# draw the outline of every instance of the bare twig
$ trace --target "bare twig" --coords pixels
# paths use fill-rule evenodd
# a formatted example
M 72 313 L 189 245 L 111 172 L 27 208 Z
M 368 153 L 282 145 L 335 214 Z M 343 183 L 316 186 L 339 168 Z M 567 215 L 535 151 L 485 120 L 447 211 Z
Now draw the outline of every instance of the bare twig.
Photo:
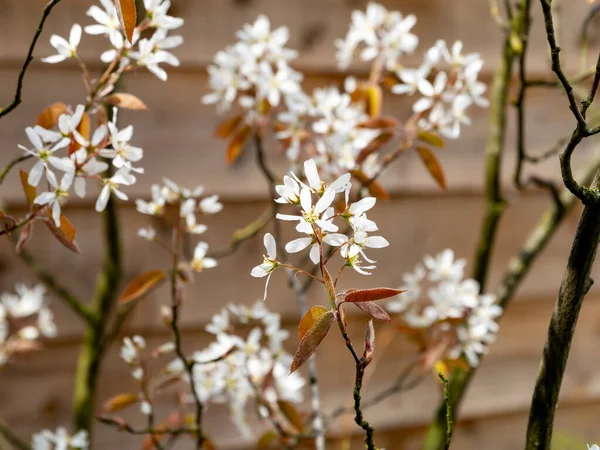
M 22 93 L 25 74 L 33 58 L 33 52 L 44 27 L 46 21 L 52 10 L 61 0 L 50 0 L 45 6 L 42 13 L 42 16 L 32 40 L 25 60 L 18 76 L 17 85 L 13 101 L 5 107 L 0 109 L 0 118 L 6 115 L 16 108 L 22 101 Z
M 30 447 L 27 442 L 20 438 L 17 434 L 13 432 L 10 426 L 4 420 L 0 418 L 0 435 L 11 445 L 13 449 L 18 450 L 30 450 Z

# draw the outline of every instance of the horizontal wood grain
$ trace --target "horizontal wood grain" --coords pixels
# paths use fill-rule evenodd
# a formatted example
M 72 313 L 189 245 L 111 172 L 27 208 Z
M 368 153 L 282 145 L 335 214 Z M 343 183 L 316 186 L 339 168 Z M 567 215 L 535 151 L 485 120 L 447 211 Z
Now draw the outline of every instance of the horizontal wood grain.
M 546 300 L 528 303 L 515 303 L 502 321 L 499 339 L 492 347 L 490 355 L 485 359 L 467 395 L 461 422 L 456 429 L 464 436 L 466 448 L 478 448 L 473 445 L 486 439 L 496 431 L 495 422 L 506 423 L 504 418 L 519 417 L 511 422 L 517 431 L 523 428 L 548 323 L 554 303 Z M 51 346 L 39 354 L 8 367 L 3 371 L 0 386 L 0 414 L 25 435 L 42 426 L 53 426 L 70 421 L 69 396 L 77 351 L 75 344 Z M 584 305 L 563 386 L 557 430 L 565 423 L 571 433 L 590 433 L 589 423 L 561 422 L 563 408 L 574 410 L 597 407 L 600 402 L 600 360 L 589 356 L 595 354 L 599 337 L 600 297 L 592 296 Z M 419 428 L 426 424 L 440 395 L 439 385 L 431 374 L 415 389 L 389 399 L 366 411 L 367 417 L 379 430 Z M 335 332 L 324 341 L 317 354 L 321 390 L 325 412 L 350 402 L 353 374 L 351 359 Z M 365 399 L 392 384 L 412 353 L 412 348 L 386 325 L 376 324 L 376 332 L 381 344 L 391 335 L 391 345 L 379 345 L 377 357 L 368 374 L 364 393 Z M 129 375 L 127 367 L 117 356 L 118 348 L 112 348 L 102 371 L 99 400 L 133 389 L 135 385 Z M 219 449 L 252 448 L 233 431 L 223 410 L 210 407 L 206 413 L 206 428 Z M 101 426 L 95 437 L 100 449 L 111 448 L 117 444 L 127 446 L 140 441 Z M 200 348 L 212 339 L 207 333 L 185 332 L 184 341 L 189 349 Z M 350 416 L 344 416 L 335 424 L 335 435 L 346 435 L 357 431 Z M 168 396 L 156 403 L 155 408 L 159 417 L 168 414 L 174 399 Z M 363 334 L 365 318 L 350 320 L 350 334 L 357 339 Z M 147 336 L 150 349 L 167 340 L 166 336 Z M 295 323 L 288 323 L 292 337 L 288 345 L 291 350 L 296 342 Z M 134 409 L 124 415 L 136 423 L 140 423 L 139 413 Z M 516 442 L 521 436 L 513 436 L 511 442 Z M 412 446 L 391 448 L 417 448 Z
M 205 67 L 217 51 L 235 42 L 235 33 L 244 23 L 251 22 L 260 14 L 268 14 L 274 26 L 287 25 L 290 29 L 290 46 L 301 53 L 295 64 L 299 68 L 315 72 L 336 72 L 334 40 L 344 37 L 349 27 L 351 12 L 356 9 L 365 9 L 367 0 L 288 0 L 284 2 L 276 0 L 180 0 L 174 3 L 171 14 L 185 18 L 186 22 L 180 31 L 187 43 L 175 52 L 185 66 Z M 466 50 L 481 53 L 488 65 L 488 70 L 493 70 L 499 60 L 501 32 L 490 16 L 488 2 L 465 0 L 455 0 L 450 4 L 441 0 L 407 0 L 399 4 L 391 0 L 381 2 L 390 9 L 417 16 L 418 22 L 413 31 L 420 37 L 420 44 L 414 55 L 406 58 L 407 64 L 419 64 L 425 50 L 437 40 L 442 39 L 452 42 L 459 39 L 464 41 Z M 0 61 L 15 63 L 22 61 L 40 18 L 44 2 L 40 0 L 5 0 L 3 4 L 4 12 L 0 18 Z M 67 36 L 72 23 L 89 24 L 94 22 L 84 14 L 89 6 L 98 2 L 87 0 L 57 6 L 49 18 L 35 55 L 41 57 L 54 53 L 48 41 L 52 32 Z M 568 59 L 570 68 L 577 70 L 579 61 L 576 49 L 578 30 L 589 8 L 585 1 L 574 1 L 562 9 L 561 22 L 564 35 L 563 45 L 565 49 L 561 56 Z M 543 32 L 543 22 L 539 5 L 533 3 L 532 10 L 534 15 L 530 51 L 530 69 L 538 73 L 548 71 L 547 46 Z M 80 48 L 80 55 L 87 61 L 98 61 L 100 53 L 106 49 L 107 41 L 101 37 L 85 35 Z M 597 35 L 591 26 L 592 44 L 596 44 Z M 364 70 L 365 64 L 357 63 L 354 70 Z

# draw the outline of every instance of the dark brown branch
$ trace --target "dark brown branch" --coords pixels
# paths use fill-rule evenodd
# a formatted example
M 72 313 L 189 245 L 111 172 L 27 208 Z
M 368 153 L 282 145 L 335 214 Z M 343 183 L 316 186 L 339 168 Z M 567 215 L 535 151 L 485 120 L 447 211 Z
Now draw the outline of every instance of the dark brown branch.
M 16 108 L 22 101 L 22 93 L 25 74 L 33 58 L 33 53 L 46 21 L 52 10 L 61 0 L 51 0 L 46 5 L 43 10 L 41 19 L 33 38 L 21 70 L 18 76 L 17 85 L 13 101 L 5 107 L 0 109 L 0 118 L 8 114 Z
M 585 206 L 582 214 L 560 288 L 554 312 L 550 324 L 532 400 L 527 431 L 526 450 L 550 449 L 555 411 L 561 386 L 578 317 L 584 298 L 593 282 L 590 276 L 600 238 L 600 205 L 596 203 Z M 592 184 L 589 192 L 599 196 L 600 172 Z

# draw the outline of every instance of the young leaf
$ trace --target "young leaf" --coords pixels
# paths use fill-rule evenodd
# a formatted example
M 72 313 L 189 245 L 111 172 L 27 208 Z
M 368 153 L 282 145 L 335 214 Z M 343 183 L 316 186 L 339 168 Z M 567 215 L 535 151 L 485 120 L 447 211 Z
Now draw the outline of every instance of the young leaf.
M 226 159 L 227 164 L 230 165 L 237 160 L 240 155 L 242 150 L 246 143 L 249 139 L 252 131 L 251 127 L 246 125 L 237 132 L 233 137 L 230 142 L 227 150 Z
M 367 187 L 370 194 L 378 199 L 384 200 L 389 199 L 389 195 L 377 181 L 370 181 L 370 179 L 365 173 L 360 170 L 355 169 L 350 171 L 351 175 L 363 184 L 369 182 Z
M 53 127 L 58 123 L 58 118 L 69 110 L 64 103 L 59 102 L 53 104 L 49 106 L 41 112 L 37 119 L 36 124 L 44 128 L 49 129 Z
M 366 113 L 371 117 L 376 117 L 381 114 L 382 102 L 382 91 L 381 87 L 377 84 L 370 84 L 367 89 L 367 98 Z
M 36 188 L 28 183 L 28 174 L 22 170 L 20 172 L 20 177 L 23 189 L 28 205 L 32 206 L 37 195 Z
M 445 176 L 442 168 L 439 162 L 434 154 L 428 147 L 422 146 L 417 146 L 417 151 L 421 159 L 428 170 L 438 184 L 442 189 L 447 190 L 447 186 Z
M 261 435 L 257 442 L 257 450 L 266 450 L 273 447 L 270 445 L 276 440 L 278 436 L 276 432 L 274 431 L 268 431 Z
M 348 289 L 344 294 L 344 301 L 350 303 L 354 303 L 374 301 L 386 299 L 400 294 L 406 291 L 404 290 L 395 289 L 389 288 L 373 288 L 371 289 L 360 289 L 362 290 Z
M 363 356 L 369 364 L 372 360 L 373 356 L 375 347 L 375 332 L 373 323 L 373 319 L 370 319 L 367 325 L 365 335 L 365 348 Z
M 80 249 L 75 241 L 76 231 L 75 227 L 72 224 L 65 216 L 61 214 L 60 223 L 60 227 L 56 226 L 51 214 L 51 211 L 48 207 L 45 211 L 46 215 L 44 222 L 47 227 L 58 241 L 64 246 L 75 253 L 81 253 Z
M 356 164 L 361 164 L 368 156 L 377 151 L 383 148 L 394 136 L 394 134 L 389 132 L 383 132 L 372 140 L 369 144 L 361 150 L 356 158 Z
M 327 335 L 333 323 L 335 316 L 332 311 L 329 311 L 320 317 L 308 331 L 302 340 L 301 340 L 293 360 L 290 373 L 292 373 L 302 366 L 310 357 L 315 351 L 318 346 Z
M 358 124 L 358 127 L 365 128 L 374 129 L 397 128 L 400 126 L 400 122 L 393 117 L 375 117 L 366 120 Z
M 151 270 L 139 276 L 130 282 L 121 295 L 119 302 L 121 304 L 128 303 L 139 298 L 147 293 L 165 279 L 165 273 L 160 270 Z
M 137 20 L 137 14 L 136 9 L 135 0 L 115 0 L 115 4 L 119 20 L 123 31 L 127 38 L 130 43 L 132 43 L 133 35 Z
M 439 148 L 444 148 L 445 144 L 444 140 L 437 134 L 423 130 L 419 130 L 417 134 L 418 139 L 429 144 Z
M 306 334 L 318 320 L 322 316 L 328 312 L 328 309 L 322 306 L 312 306 L 305 314 L 300 321 L 298 329 L 299 333 L 299 339 L 302 340 Z
M 116 93 L 108 96 L 104 98 L 104 103 L 109 105 L 116 106 L 120 108 L 132 110 L 147 110 L 147 107 L 143 101 L 137 97 L 131 94 L 125 93 Z
M 138 402 L 139 398 L 137 394 L 133 393 L 121 393 L 110 398 L 103 403 L 102 410 L 107 413 L 112 413 L 121 410 Z
M 237 115 L 220 123 L 215 130 L 215 135 L 222 139 L 226 139 L 230 137 L 235 131 L 242 122 L 242 115 Z
M 367 314 L 376 319 L 389 322 L 393 322 L 388 314 L 382 307 L 377 304 L 373 302 L 360 302 L 358 303 L 354 303 L 357 307 Z
M 32 235 L 32 229 L 33 223 L 29 221 L 23 228 L 19 236 L 18 242 L 17 242 L 15 250 L 15 251 L 18 255 L 29 241 Z
M 298 432 L 302 432 L 304 427 L 303 426 L 303 419 L 298 411 L 289 401 L 280 400 L 277 402 L 280 410 L 289 423 L 295 427 Z

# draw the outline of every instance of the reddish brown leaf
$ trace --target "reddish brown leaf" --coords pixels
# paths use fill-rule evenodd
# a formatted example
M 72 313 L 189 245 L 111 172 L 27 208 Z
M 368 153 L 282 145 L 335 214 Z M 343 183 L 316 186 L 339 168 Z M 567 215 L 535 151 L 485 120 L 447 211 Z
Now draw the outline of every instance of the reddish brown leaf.
M 175 412 L 167 417 L 167 419 L 158 424 L 155 428 L 158 431 L 163 431 L 169 429 L 173 429 L 180 428 L 186 421 L 187 423 L 187 418 L 183 418 L 181 413 Z M 145 439 L 143 445 L 143 450 L 154 450 L 155 446 L 153 442 L 152 437 L 148 435 Z M 208 439 L 205 440 L 204 450 L 210 450 L 214 448 Z M 154 436 L 157 441 L 160 442 L 167 436 L 161 433 Z M 190 425 L 194 423 L 193 421 L 190 421 Z
M 127 38 L 130 43 L 132 42 L 133 34 L 136 25 L 137 19 L 137 14 L 136 9 L 135 0 L 115 0 L 116 10 L 117 8 L 117 13 L 122 29 Z
M 367 120 L 358 124 L 358 127 L 364 128 L 375 129 L 398 128 L 400 125 L 399 121 L 393 117 L 374 117 Z
M 367 325 L 365 335 L 365 348 L 363 356 L 368 364 L 372 360 L 374 352 L 375 346 L 375 332 L 372 318 L 370 319 Z
M 109 105 L 116 106 L 120 108 L 132 110 L 147 110 L 147 107 L 143 101 L 137 97 L 131 94 L 125 93 L 115 93 L 104 98 L 103 102 Z
M 151 270 L 137 277 L 129 283 L 121 295 L 119 302 L 121 304 L 128 303 L 139 298 L 147 293 L 165 279 L 165 273 L 160 270 Z
M 368 183 L 368 190 L 371 195 L 377 198 L 382 200 L 389 199 L 389 195 L 377 181 L 371 181 L 363 171 L 354 169 L 350 172 L 352 176 L 362 183 L 364 184 Z
M 343 296 L 345 302 L 354 303 L 374 301 L 386 299 L 400 294 L 406 291 L 404 290 L 395 289 L 389 288 L 374 288 L 370 289 L 360 289 L 362 290 L 349 289 L 344 292 L 344 298 Z
M 22 170 L 20 172 L 20 177 L 23 189 L 28 205 L 32 206 L 37 195 L 36 188 L 28 183 L 28 174 Z
M 388 314 L 382 307 L 377 304 L 373 302 L 361 302 L 359 303 L 354 303 L 357 307 L 367 314 L 376 319 L 389 322 L 393 322 Z
M 230 142 L 227 150 L 226 159 L 227 164 L 230 165 L 237 160 L 240 155 L 242 150 L 249 139 L 252 131 L 251 127 L 246 125 L 238 131 L 233 137 Z
M 360 164 L 370 155 L 383 148 L 394 136 L 394 134 L 389 132 L 384 132 L 375 138 L 365 147 L 361 150 L 356 158 L 356 163 Z
M 18 242 L 17 242 L 15 250 L 17 254 L 21 253 L 21 252 L 25 246 L 29 241 L 32 235 L 32 229 L 33 223 L 29 221 L 23 228 L 19 236 Z
M 103 403 L 102 410 L 107 413 L 115 412 L 123 409 L 136 403 L 138 403 L 139 399 L 138 395 L 134 393 L 122 393 L 114 396 L 107 400 Z
M 322 306 L 312 306 L 305 314 L 300 321 L 298 329 L 299 333 L 299 339 L 302 340 L 306 334 L 318 320 L 318 319 L 329 311 L 328 309 Z
M 215 130 L 215 136 L 216 136 L 222 139 L 226 139 L 230 137 L 234 133 L 238 127 L 242 122 L 243 115 L 237 115 L 220 123 Z
M 46 209 L 46 217 L 44 221 L 45 224 L 49 230 L 60 243 L 68 249 L 75 253 L 82 253 L 74 239 L 76 232 L 73 226 L 64 215 L 61 215 L 61 227 L 57 227 L 51 216 L 50 210 Z
M 438 160 L 435 155 L 428 147 L 422 146 L 417 146 L 416 149 L 424 164 L 432 176 L 438 184 L 442 189 L 447 190 L 447 186 L 445 176 L 442 168 Z
M 417 131 L 417 138 L 422 141 L 439 148 L 444 148 L 445 144 L 444 140 L 437 134 L 435 133 L 422 130 Z
M 295 407 L 290 402 L 281 400 L 277 402 L 280 410 L 289 423 L 295 427 L 298 432 L 302 432 L 304 427 L 303 426 L 303 418 Z
M 58 122 L 58 118 L 65 113 L 69 111 L 67 107 L 64 103 L 58 102 L 49 106 L 41 112 L 37 119 L 36 124 L 44 128 L 49 129 L 55 126 Z
M 293 360 L 290 373 L 292 373 L 302 366 L 311 356 L 328 333 L 333 323 L 335 316 L 332 311 L 328 311 L 326 314 L 322 315 L 301 340 Z

